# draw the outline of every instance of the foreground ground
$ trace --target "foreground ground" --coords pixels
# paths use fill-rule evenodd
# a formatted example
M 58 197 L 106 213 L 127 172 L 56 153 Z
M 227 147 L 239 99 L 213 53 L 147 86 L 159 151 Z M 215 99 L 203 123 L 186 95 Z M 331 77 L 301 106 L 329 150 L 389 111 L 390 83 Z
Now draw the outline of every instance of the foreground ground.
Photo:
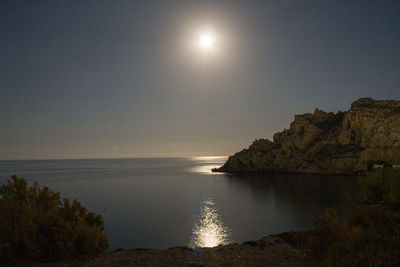
M 211 248 L 192 249 L 185 247 L 176 247 L 163 250 L 141 249 L 136 249 L 116 251 L 111 251 L 93 258 L 68 260 L 55 263 L 47 263 L 35 264 L 35 266 L 135 266 L 299 266 L 303 261 L 302 253 L 291 245 L 281 238 L 276 236 L 270 236 L 254 241 L 249 241 L 242 244 L 233 244 Z

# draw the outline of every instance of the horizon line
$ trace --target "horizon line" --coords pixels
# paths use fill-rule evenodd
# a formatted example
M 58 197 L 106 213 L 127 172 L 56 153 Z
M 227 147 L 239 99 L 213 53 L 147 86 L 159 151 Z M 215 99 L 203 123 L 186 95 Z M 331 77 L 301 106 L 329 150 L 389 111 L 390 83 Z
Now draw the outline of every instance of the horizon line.
M 200 156 L 185 156 L 181 155 L 183 156 L 137 156 L 115 157 L 86 157 L 68 158 L 70 157 L 62 158 L 28 158 L 0 159 L 0 161 L 31 161 L 52 160 L 92 160 L 111 159 L 154 159 L 171 158 L 169 159 L 178 158 L 220 158 L 229 157 L 229 155 L 210 155 L 204 156 L 206 155 Z

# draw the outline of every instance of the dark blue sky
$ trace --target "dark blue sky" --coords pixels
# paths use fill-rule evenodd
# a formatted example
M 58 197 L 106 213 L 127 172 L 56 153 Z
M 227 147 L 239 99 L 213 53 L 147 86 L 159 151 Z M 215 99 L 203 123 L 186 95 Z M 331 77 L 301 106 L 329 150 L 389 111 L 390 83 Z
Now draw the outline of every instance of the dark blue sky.
M 351 102 L 361 97 L 373 97 L 379 99 L 400 99 L 400 1 L 260 1 L 167 1 L 2 1 L 0 6 L 0 159 L 107 157 L 146 156 L 226 155 L 248 146 L 255 138 L 272 137 L 273 133 L 288 127 L 295 114 L 314 111 L 315 106 L 329 111 L 347 110 Z M 213 27 L 221 43 L 213 54 L 205 56 L 188 50 L 188 44 L 195 39 L 194 33 L 205 25 Z

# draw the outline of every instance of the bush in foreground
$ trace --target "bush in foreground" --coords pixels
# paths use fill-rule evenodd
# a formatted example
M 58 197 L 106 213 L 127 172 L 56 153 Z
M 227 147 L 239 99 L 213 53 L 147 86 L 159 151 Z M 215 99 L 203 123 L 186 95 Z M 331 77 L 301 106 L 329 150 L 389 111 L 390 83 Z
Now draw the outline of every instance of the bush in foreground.
M 306 245 L 306 249 L 308 256 L 307 260 L 318 266 L 391 266 L 400 264 L 400 172 L 392 171 L 378 171 L 358 178 L 361 190 L 359 200 L 352 214 L 347 222 L 340 222 L 337 217 L 334 211 L 328 210 L 318 218 L 316 228 L 310 232 L 311 239 L 309 238 Z
M 90 212 L 77 201 L 61 200 L 59 193 L 53 191 L 47 187 L 40 187 L 36 181 L 30 186 L 25 179 L 12 176 L 8 183 L 0 186 L 0 257 L 4 260 L 20 259 L 53 260 L 67 256 L 74 256 L 100 253 L 108 248 L 108 241 L 104 232 L 104 223 L 101 216 Z

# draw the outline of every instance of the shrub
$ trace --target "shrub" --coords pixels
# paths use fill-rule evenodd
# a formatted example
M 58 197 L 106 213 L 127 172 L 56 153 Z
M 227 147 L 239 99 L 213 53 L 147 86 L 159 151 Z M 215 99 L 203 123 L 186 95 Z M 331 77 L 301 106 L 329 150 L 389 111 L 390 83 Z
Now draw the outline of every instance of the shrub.
M 309 237 L 305 247 L 308 256 L 307 260 L 318 266 L 377 266 L 400 265 L 400 259 L 400 172 L 390 171 L 378 171 L 359 178 L 359 182 L 361 189 L 358 205 L 355 208 L 347 223 L 338 221 L 335 211 L 328 210 L 318 218 L 316 228 L 309 232 Z
M 372 203 L 400 203 L 400 172 L 392 170 L 378 170 L 378 171 L 367 173 L 366 175 L 359 178 L 359 182 L 361 191 L 360 196 L 360 201 L 365 204 Z
M 98 253 L 108 249 L 108 241 L 104 232 L 104 223 L 102 217 L 86 210 L 76 199 L 71 202 L 67 199 L 61 201 L 59 192 L 55 192 L 47 187 L 40 187 L 36 181 L 30 186 L 25 179 L 12 176 L 8 183 L 0 186 L 0 255 L 3 260 L 21 259 L 54 260 L 64 256 L 73 256 Z
M 347 263 L 352 261 L 354 259 L 347 257 L 352 254 L 352 249 L 351 242 L 360 238 L 361 234 L 361 229 L 358 227 L 352 227 L 345 223 L 340 222 L 335 211 L 331 209 L 327 209 L 324 213 L 319 216 L 316 222 L 316 226 L 313 230 L 309 232 L 309 237 L 306 244 L 307 261 L 318 266 L 343 266 Z

